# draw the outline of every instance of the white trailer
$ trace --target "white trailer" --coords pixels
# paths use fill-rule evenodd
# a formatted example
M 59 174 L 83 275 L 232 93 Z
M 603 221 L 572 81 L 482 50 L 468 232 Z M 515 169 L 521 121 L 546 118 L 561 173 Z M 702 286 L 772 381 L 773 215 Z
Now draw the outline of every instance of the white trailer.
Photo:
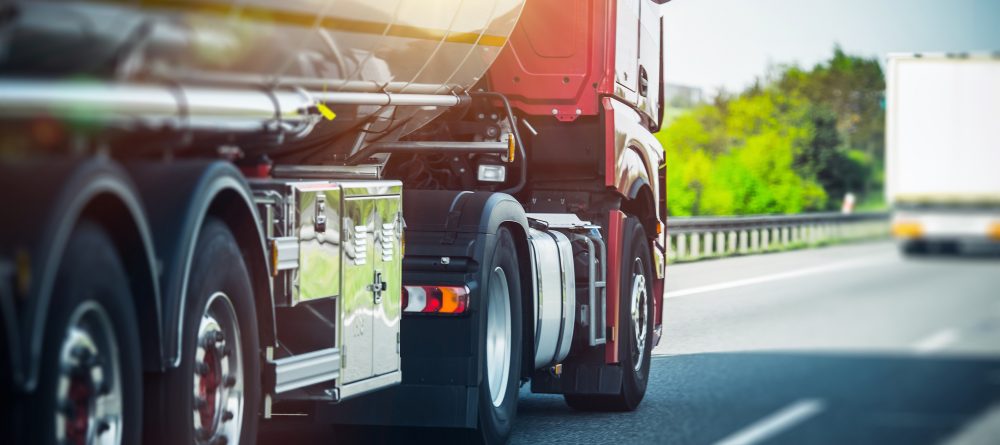
M 944 248 L 961 249 L 985 242 L 1000 243 L 1000 102 L 1000 55 L 892 54 L 888 58 L 886 189 L 887 202 L 893 206 L 893 232 L 905 253 L 916 253 Z

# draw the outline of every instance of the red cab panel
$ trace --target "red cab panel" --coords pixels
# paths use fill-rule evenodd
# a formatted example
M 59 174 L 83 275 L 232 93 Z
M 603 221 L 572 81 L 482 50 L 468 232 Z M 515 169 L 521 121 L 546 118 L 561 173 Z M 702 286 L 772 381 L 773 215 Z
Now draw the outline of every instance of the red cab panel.
M 595 0 L 534 0 L 526 3 L 519 22 L 506 46 L 488 73 L 493 89 L 507 95 L 515 107 L 530 115 L 553 115 L 562 121 L 571 121 L 582 115 L 597 115 L 600 107 L 599 95 L 613 93 L 614 65 L 613 61 L 615 1 Z

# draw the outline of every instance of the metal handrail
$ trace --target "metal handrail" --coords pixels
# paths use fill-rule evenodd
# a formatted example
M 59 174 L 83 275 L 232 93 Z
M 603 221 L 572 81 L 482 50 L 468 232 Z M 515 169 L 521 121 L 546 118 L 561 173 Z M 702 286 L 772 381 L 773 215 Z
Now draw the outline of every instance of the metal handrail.
M 819 212 L 788 215 L 762 215 L 719 217 L 668 217 L 667 224 L 668 233 L 674 234 L 695 233 L 725 230 L 745 230 L 767 228 L 776 228 L 812 224 L 840 223 L 882 220 L 886 220 L 889 216 L 889 212 L 867 212 L 846 214 L 833 212 Z
M 680 217 L 668 218 L 666 234 L 669 262 L 696 260 L 702 258 L 749 254 L 875 238 L 888 236 L 889 212 L 868 212 L 847 214 L 826 212 L 789 215 L 763 215 L 724 217 Z

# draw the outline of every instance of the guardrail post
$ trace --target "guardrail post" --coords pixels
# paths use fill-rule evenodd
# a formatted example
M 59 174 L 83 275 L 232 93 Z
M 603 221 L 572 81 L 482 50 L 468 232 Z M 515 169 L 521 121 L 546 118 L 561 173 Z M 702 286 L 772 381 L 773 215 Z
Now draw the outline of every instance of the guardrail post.
M 686 242 L 687 234 L 679 234 L 677 240 L 677 255 L 679 260 L 687 259 L 687 249 Z
M 701 255 L 701 248 L 700 244 L 701 238 L 701 234 L 693 233 L 690 236 L 690 248 L 689 257 L 692 259 L 698 259 Z
M 729 231 L 728 234 L 728 243 L 726 254 L 733 253 L 737 251 L 737 233 L 734 231 Z

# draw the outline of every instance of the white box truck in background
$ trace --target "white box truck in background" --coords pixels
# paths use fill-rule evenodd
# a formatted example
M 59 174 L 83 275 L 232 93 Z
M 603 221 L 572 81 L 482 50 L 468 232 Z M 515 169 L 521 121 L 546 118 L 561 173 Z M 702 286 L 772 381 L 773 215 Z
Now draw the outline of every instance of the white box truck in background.
M 889 55 L 887 70 L 887 135 L 886 197 L 893 210 L 892 231 L 904 252 L 910 254 L 944 250 L 965 251 L 974 246 L 986 244 L 1000 244 L 1000 55 L 984 56 L 909 54 Z

